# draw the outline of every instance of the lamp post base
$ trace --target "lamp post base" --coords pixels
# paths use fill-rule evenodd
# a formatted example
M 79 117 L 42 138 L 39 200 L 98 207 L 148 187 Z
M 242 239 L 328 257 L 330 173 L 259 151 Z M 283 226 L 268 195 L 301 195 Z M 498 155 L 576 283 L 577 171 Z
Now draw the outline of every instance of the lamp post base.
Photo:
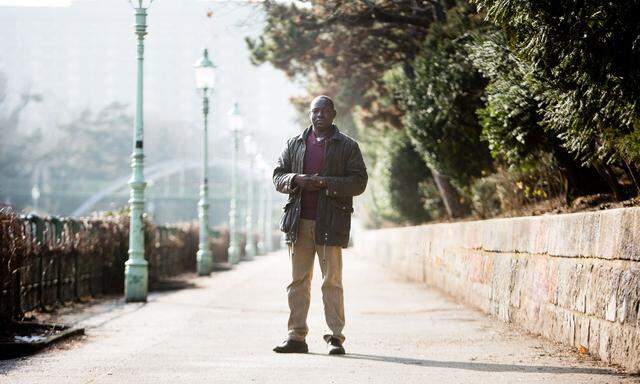
M 254 244 L 252 242 L 251 244 L 247 244 L 245 247 L 245 252 L 243 258 L 244 261 L 251 261 L 253 260 L 255 255 L 256 255 L 256 249 Z
M 134 260 L 130 259 L 125 262 L 125 285 L 124 289 L 125 293 L 125 302 L 144 302 L 147 300 L 148 284 L 148 263 L 145 259 L 139 260 Z
M 240 260 L 240 248 L 235 245 L 231 245 L 228 249 L 228 260 L 230 264 L 238 264 Z
M 212 271 L 228 271 L 233 269 L 233 267 L 231 263 L 227 262 L 214 262 L 212 266 Z
M 205 250 L 198 250 L 196 256 L 197 254 L 197 272 L 199 276 L 206 276 L 210 274 L 212 269 L 212 262 L 210 252 Z

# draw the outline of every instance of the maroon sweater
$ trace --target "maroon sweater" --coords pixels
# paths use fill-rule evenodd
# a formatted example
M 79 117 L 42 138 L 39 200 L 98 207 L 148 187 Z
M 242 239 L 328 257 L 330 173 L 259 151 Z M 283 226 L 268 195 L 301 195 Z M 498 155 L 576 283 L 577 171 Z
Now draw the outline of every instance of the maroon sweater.
M 318 141 L 314 132 L 312 129 L 306 140 L 306 148 L 304 160 L 303 171 L 306 174 L 319 174 L 321 171 L 324 164 L 324 157 L 325 139 Z M 302 191 L 301 198 L 301 211 L 300 215 L 302 219 L 316 220 L 317 211 L 317 204 L 319 191 Z

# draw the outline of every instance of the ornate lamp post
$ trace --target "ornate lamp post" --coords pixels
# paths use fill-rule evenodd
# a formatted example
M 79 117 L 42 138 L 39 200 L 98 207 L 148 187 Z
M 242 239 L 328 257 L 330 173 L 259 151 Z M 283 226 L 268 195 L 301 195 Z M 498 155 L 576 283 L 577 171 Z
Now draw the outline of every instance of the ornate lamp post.
M 237 169 L 238 147 L 238 135 L 242 129 L 243 121 L 239 108 L 237 101 L 229 114 L 229 123 L 233 139 L 232 152 L 231 192 L 231 194 L 229 217 L 229 230 L 230 242 L 228 252 L 229 263 L 234 264 L 238 263 L 240 260 L 240 248 L 237 233 L 237 224 L 238 220 L 237 213 Z
M 254 240 L 253 215 L 253 202 L 254 198 L 253 193 L 254 186 L 253 177 L 254 160 L 257 150 L 251 131 L 249 130 L 244 140 L 245 148 L 249 161 L 249 165 L 247 173 L 247 195 L 246 218 L 246 241 L 244 259 L 247 260 L 252 260 L 257 252 Z
M 34 184 L 31 190 L 32 204 L 32 209 L 34 213 L 37 213 L 39 209 L 39 204 L 38 204 L 41 194 L 37 184 Z
M 273 171 L 268 165 L 265 168 L 266 183 L 265 184 L 266 188 L 265 193 L 266 204 L 265 209 L 265 223 L 264 227 L 265 247 L 265 253 L 274 251 L 272 228 L 273 208 L 273 199 L 272 201 L 273 192 L 272 175 Z
M 261 255 L 265 254 L 265 231 L 266 207 L 265 200 L 267 191 L 265 189 L 266 181 L 259 177 L 258 180 L 259 182 L 257 186 L 258 188 L 259 199 L 258 214 L 258 219 L 257 224 L 258 228 L 259 238 L 256 251 L 256 255 Z M 261 177 L 263 173 L 265 168 L 264 160 L 261 154 L 257 154 L 255 158 L 256 167 Z
M 146 33 L 146 23 L 147 9 L 154 0 L 129 0 L 135 11 L 135 32 L 137 36 L 137 76 L 136 109 L 134 128 L 133 152 L 131 158 L 132 175 L 129 181 L 130 191 L 130 225 L 128 259 L 125 264 L 125 298 L 127 302 L 146 301 L 148 288 L 148 264 L 144 257 L 144 230 L 143 225 L 144 201 L 144 192 L 146 185 L 143 173 L 143 71 L 144 49 L 144 37 Z
M 202 177 L 200 189 L 200 198 L 198 204 L 199 230 L 199 248 L 197 252 L 197 271 L 200 276 L 210 274 L 213 264 L 208 241 L 209 219 L 208 172 L 208 124 L 209 102 L 209 93 L 213 88 L 215 81 L 215 67 L 208 57 L 208 50 L 204 48 L 202 57 L 195 63 L 195 73 L 196 87 L 202 91 L 203 103 L 202 111 L 203 115 L 202 157 L 203 162 Z

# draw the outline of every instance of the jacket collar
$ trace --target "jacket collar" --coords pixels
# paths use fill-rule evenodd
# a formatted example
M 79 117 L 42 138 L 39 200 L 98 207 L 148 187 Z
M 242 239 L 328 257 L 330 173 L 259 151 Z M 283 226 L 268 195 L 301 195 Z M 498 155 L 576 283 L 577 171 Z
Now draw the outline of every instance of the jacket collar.
M 329 140 L 343 140 L 344 136 L 345 135 L 342 135 L 338 128 L 334 123 L 333 125 L 332 123 L 333 133 L 329 138 Z M 305 142 L 312 130 L 312 125 L 309 125 L 305 130 L 298 135 L 297 140 Z

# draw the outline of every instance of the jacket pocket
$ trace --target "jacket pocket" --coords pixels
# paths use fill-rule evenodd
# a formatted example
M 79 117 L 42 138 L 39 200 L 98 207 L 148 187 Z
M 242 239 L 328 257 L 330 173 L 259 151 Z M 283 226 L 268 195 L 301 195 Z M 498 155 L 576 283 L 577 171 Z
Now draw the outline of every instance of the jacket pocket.
M 288 201 L 283 207 L 283 212 L 280 221 L 279 227 L 282 232 L 287 233 L 291 230 L 293 221 L 293 211 L 294 201 Z
M 352 205 L 344 203 L 331 199 L 329 199 L 331 210 L 331 230 L 340 235 L 349 235 L 350 231 L 351 221 L 351 215 L 353 211 Z

